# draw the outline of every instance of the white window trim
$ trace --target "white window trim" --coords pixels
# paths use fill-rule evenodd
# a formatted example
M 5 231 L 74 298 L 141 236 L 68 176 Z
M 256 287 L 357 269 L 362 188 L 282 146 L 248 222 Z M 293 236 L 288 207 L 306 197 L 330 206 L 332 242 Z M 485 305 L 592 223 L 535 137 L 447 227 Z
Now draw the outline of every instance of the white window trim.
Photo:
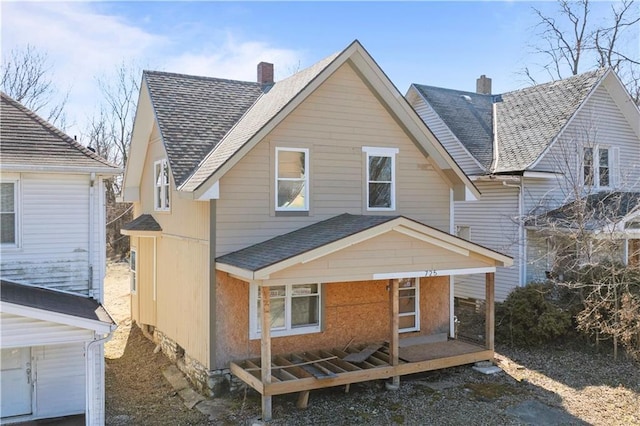
M 161 173 L 165 166 L 169 168 L 167 159 L 162 159 L 154 162 L 154 167 L 153 171 L 154 177 L 153 187 L 154 191 L 154 211 L 163 211 L 165 212 L 170 211 L 171 206 L 170 189 L 170 174 L 167 175 L 167 184 L 158 185 L 158 177 L 157 172 L 159 169 Z M 160 196 L 164 202 L 165 198 L 168 200 L 167 207 L 158 207 L 158 197 Z M 160 194 L 158 194 L 158 188 L 161 188 Z M 158 165 L 160 166 L 158 170 Z
M 138 288 L 137 276 L 138 262 L 137 249 L 131 249 L 130 257 L 129 268 L 131 276 L 130 277 L 130 294 L 137 294 L 137 286 Z
M 363 146 L 362 151 L 366 153 L 365 165 L 366 175 L 365 183 L 366 199 L 366 211 L 396 211 L 396 176 L 395 169 L 396 157 L 399 151 L 399 148 L 369 147 Z M 391 157 L 391 207 L 369 207 L 369 185 L 370 181 L 369 170 L 369 158 L 373 156 L 376 157 Z
M 14 223 L 15 241 L 12 243 L 0 243 L 0 247 L 4 250 L 8 250 L 19 249 L 21 246 L 21 209 L 21 186 L 19 177 L 2 177 L 0 179 L 0 183 L 12 183 L 14 186 Z
M 582 154 L 582 175 L 583 185 L 586 185 L 586 182 L 584 172 L 584 167 L 585 149 L 592 148 L 592 166 L 593 180 L 591 188 L 601 190 L 599 189 L 606 190 L 612 189 L 617 186 L 617 177 L 619 164 L 616 157 L 619 155 L 616 147 L 606 145 L 594 144 L 596 145 L 583 147 Z M 600 185 L 600 149 L 604 149 L 608 150 L 609 185 Z
M 276 147 L 275 164 L 275 170 L 274 205 L 276 211 L 309 211 L 309 185 L 310 181 L 309 158 L 309 149 L 305 148 Z M 305 206 L 301 208 L 281 207 L 278 206 L 278 181 L 288 181 L 299 180 L 301 179 L 285 178 L 278 178 L 279 172 L 278 168 L 279 164 L 279 151 L 295 152 L 302 152 L 305 156 L 305 174 L 304 178 L 305 182 L 305 189 L 304 194 Z
M 272 329 L 270 333 L 271 337 L 294 336 L 297 335 L 317 333 L 322 331 L 323 311 L 324 311 L 323 302 L 323 297 L 322 284 L 318 283 L 319 320 L 317 325 L 291 328 L 291 311 L 292 287 L 297 284 L 291 284 L 285 285 L 286 289 L 285 304 L 285 328 L 276 330 Z M 261 335 L 258 322 L 258 294 L 260 286 L 251 282 L 250 287 L 249 309 L 250 317 L 249 321 L 250 325 L 249 335 L 251 340 L 260 339 Z
M 407 328 L 400 328 L 398 333 L 402 333 L 420 331 L 420 278 L 411 278 L 414 282 L 412 287 L 406 287 L 400 288 L 400 286 L 398 290 L 400 293 L 400 290 L 414 288 L 415 290 L 415 303 L 414 312 L 408 313 L 399 313 L 399 317 L 415 315 L 415 326 Z

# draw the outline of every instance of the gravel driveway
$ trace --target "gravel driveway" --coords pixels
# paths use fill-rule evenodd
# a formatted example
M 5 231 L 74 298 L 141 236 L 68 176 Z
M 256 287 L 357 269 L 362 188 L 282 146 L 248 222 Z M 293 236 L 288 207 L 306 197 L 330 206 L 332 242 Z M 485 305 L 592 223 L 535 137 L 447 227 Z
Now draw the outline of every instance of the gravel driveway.
M 497 346 L 498 365 L 505 371 L 492 375 L 484 375 L 466 366 L 402 377 L 400 390 L 387 392 L 382 381 L 353 384 L 347 394 L 344 386 L 311 392 L 308 409 L 302 410 L 295 409 L 296 395 L 277 396 L 273 400 L 273 425 L 348 425 L 353 424 L 384 425 L 401 424 L 410 425 L 585 424 L 608 425 L 640 425 L 640 365 L 627 361 L 614 362 L 610 356 L 572 349 L 553 348 L 520 350 Z M 221 407 L 216 420 L 210 420 L 196 409 L 187 409 L 178 395 L 163 377 L 162 372 L 170 363 L 161 353 L 154 353 L 155 345 L 146 339 L 136 327 L 131 327 L 128 318 L 128 276 L 126 265 L 109 266 L 105 292 L 107 309 L 121 324 L 117 334 L 107 346 L 106 395 L 107 425 L 167 425 L 250 424 L 260 416 L 260 397 L 252 390 L 228 396 L 219 401 Z

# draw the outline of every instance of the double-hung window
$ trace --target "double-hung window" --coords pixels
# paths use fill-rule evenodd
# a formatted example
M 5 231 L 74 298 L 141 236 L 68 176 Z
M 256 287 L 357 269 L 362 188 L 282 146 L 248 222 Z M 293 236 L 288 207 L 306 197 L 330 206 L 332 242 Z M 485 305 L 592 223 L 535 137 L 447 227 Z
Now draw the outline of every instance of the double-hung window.
M 154 163 L 154 207 L 155 211 L 170 211 L 170 190 L 169 167 L 168 162 L 165 158 Z
M 301 284 L 299 285 L 285 285 L 269 287 L 270 297 L 271 336 L 277 336 L 293 335 L 319 332 L 321 329 L 321 284 Z M 260 337 L 261 327 L 262 299 L 261 301 L 260 286 L 252 284 L 250 290 L 250 338 L 255 339 Z
M 593 147 L 585 147 L 583 153 L 583 182 L 585 186 L 595 188 L 610 188 L 616 185 L 616 181 L 617 165 L 618 149 L 596 145 Z
M 367 210 L 374 211 L 395 210 L 395 158 L 398 152 L 397 148 L 362 147 L 362 151 L 366 153 L 366 194 Z
M 4 246 L 18 246 L 18 241 L 18 181 L 12 181 L 8 182 L 4 181 L 0 183 L 0 243 Z
M 276 176 L 275 207 L 276 211 L 309 211 L 309 149 L 287 148 L 276 148 Z

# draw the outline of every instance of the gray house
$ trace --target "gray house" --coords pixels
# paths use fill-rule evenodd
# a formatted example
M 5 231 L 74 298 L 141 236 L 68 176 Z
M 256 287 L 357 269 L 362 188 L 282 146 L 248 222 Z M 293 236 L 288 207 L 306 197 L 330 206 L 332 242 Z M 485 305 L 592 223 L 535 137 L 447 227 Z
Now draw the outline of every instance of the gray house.
M 613 70 L 600 69 L 564 79 L 501 94 L 491 94 L 491 80 L 482 75 L 478 80 L 476 93 L 412 84 L 406 95 L 409 102 L 482 193 L 480 200 L 455 202 L 455 224 L 458 235 L 480 244 L 508 254 L 514 258 L 514 266 L 496 271 L 496 300 L 503 300 L 514 287 L 546 278 L 554 261 L 549 241 L 541 231 L 542 225 L 536 218 L 548 212 L 570 204 L 577 197 L 603 201 L 610 205 L 619 205 L 608 220 L 619 235 L 621 260 L 633 260 L 638 236 L 634 225 L 638 209 L 627 202 L 638 198 L 624 194 L 638 190 L 640 175 L 640 112 Z M 455 296 L 465 298 L 483 298 L 474 288 L 474 276 L 456 277 Z

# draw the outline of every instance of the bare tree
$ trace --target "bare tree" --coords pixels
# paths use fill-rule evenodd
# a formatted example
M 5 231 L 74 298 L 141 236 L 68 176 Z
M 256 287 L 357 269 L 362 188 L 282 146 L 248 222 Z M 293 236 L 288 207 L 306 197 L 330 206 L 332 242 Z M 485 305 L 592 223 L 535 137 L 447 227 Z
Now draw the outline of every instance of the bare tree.
M 637 104 L 640 103 L 640 53 L 637 48 L 638 26 L 640 19 L 640 10 L 634 0 L 623 0 L 612 4 L 609 15 L 604 21 L 597 21 L 592 13 L 590 0 L 559 0 L 557 15 L 549 15 L 534 7 L 533 11 L 538 19 L 538 41 L 531 46 L 534 57 L 541 59 L 539 66 L 553 79 L 561 79 L 571 75 L 576 75 L 587 70 L 599 67 L 611 67 L 616 71 L 623 81 Z M 525 66 L 523 73 L 531 83 L 536 83 L 535 69 Z
M 111 75 L 107 75 L 97 78 L 97 82 L 103 97 L 99 110 L 91 120 L 86 131 L 86 135 L 90 146 L 94 148 L 98 154 L 112 162 L 121 166 L 126 166 L 131 138 L 137 96 L 139 89 L 138 78 L 140 74 L 136 66 L 121 63 Z M 110 255 L 120 258 L 125 256 L 129 248 L 128 238 L 120 235 L 120 227 L 132 218 L 132 205 L 115 202 L 121 191 L 122 178 L 110 180 L 106 187 L 107 217 L 107 246 Z
M 68 97 L 68 92 L 62 96 L 60 100 L 58 91 L 50 78 L 52 67 L 47 54 L 37 50 L 34 46 L 28 45 L 24 48 L 11 50 L 2 60 L 2 90 L 11 97 L 33 111 L 42 114 L 50 122 L 61 128 L 65 127 L 65 119 L 64 110 Z

